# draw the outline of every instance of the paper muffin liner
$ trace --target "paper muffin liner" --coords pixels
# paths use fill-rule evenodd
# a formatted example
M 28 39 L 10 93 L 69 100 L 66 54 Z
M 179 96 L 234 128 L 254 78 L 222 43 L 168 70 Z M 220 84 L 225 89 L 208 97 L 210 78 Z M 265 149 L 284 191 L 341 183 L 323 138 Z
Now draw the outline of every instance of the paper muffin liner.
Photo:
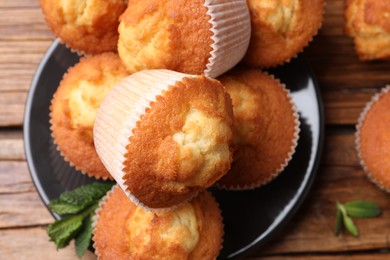
M 364 161 L 361 150 L 360 139 L 360 131 L 363 124 L 366 116 L 371 109 L 374 104 L 385 94 L 390 92 L 390 85 L 385 86 L 380 92 L 374 95 L 371 99 L 366 105 L 359 117 L 358 122 L 356 126 L 355 139 L 355 147 L 358 155 L 359 161 L 366 174 L 370 181 L 371 181 L 384 191 L 390 193 L 390 187 L 386 187 L 377 180 L 369 170 L 367 166 Z
M 212 49 L 210 56 L 206 65 L 205 75 L 211 78 L 216 78 L 236 65 L 244 56 L 248 48 L 251 34 L 251 27 L 249 11 L 245 0 L 205 0 L 204 5 L 208 9 L 207 13 L 210 17 L 211 30 L 214 35 L 210 38 L 213 40 Z
M 286 156 L 285 160 L 283 162 L 275 172 L 270 175 L 267 179 L 251 183 L 244 185 L 240 185 L 238 184 L 229 186 L 219 182 L 216 183 L 216 187 L 221 189 L 235 191 L 252 190 L 260 187 L 267 184 L 277 177 L 287 166 L 291 160 L 296 151 L 296 148 L 298 144 L 300 129 L 300 123 L 298 109 L 292 98 L 290 90 L 278 79 L 273 75 L 263 71 L 263 72 L 269 76 L 279 84 L 282 88 L 288 98 L 290 104 L 293 111 L 294 123 L 294 130 L 292 144 L 290 150 Z
M 99 215 L 102 210 L 103 207 L 108 199 L 112 194 L 117 187 L 119 185 L 117 184 L 113 186 L 99 202 L 97 209 L 95 210 L 95 214 L 93 217 L 92 222 L 91 226 L 92 224 L 92 243 L 93 247 L 95 250 L 95 252 L 94 252 L 98 259 L 100 258 L 100 253 L 95 245 L 95 239 L 94 241 L 95 231 L 99 219 Z
M 129 142 L 129 138 L 133 135 L 132 130 L 136 127 L 136 123 L 140 120 L 141 115 L 145 114 L 145 110 L 150 108 L 150 104 L 156 101 L 156 97 L 161 95 L 177 82 L 186 77 L 194 77 L 194 75 L 185 74 L 167 70 L 147 70 L 135 73 L 121 81 L 119 84 L 115 86 L 103 101 L 96 117 L 94 128 L 94 139 L 96 150 L 104 165 L 127 195 L 136 205 L 148 210 L 155 211 L 162 211 L 172 209 L 170 208 L 150 208 L 143 204 L 134 196 L 130 192 L 124 180 L 125 172 L 123 171 L 126 151 L 126 147 Z

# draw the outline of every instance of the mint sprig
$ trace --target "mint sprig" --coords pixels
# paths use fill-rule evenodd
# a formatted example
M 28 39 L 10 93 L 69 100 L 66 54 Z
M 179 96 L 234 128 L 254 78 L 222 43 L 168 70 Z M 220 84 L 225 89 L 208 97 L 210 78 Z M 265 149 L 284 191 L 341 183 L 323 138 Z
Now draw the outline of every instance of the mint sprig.
M 92 234 L 92 220 L 94 216 L 100 200 L 112 187 L 114 183 L 102 183 L 96 182 L 91 184 L 79 187 L 72 191 L 62 193 L 58 199 L 52 200 L 48 206 L 54 212 L 61 215 L 67 214 L 61 219 L 56 221 L 48 226 L 47 231 L 51 241 L 55 243 L 58 249 L 66 247 L 72 239 L 75 239 L 76 252 L 79 257 L 82 257 L 90 245 Z
M 351 217 L 364 218 L 370 218 L 378 216 L 381 214 L 381 210 L 379 206 L 372 202 L 366 201 L 352 201 L 343 204 L 338 202 L 336 204 L 337 211 L 336 228 L 335 234 L 338 236 L 340 233 L 343 226 L 345 227 L 348 232 L 352 235 L 356 237 L 360 234 L 357 227 L 353 221 Z

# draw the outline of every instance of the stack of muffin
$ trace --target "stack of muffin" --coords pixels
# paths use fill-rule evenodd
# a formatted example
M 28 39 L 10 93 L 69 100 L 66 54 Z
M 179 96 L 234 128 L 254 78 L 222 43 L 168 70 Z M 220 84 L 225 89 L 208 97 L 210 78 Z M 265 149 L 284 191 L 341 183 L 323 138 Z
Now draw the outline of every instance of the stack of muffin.
M 308 44 L 321 25 L 324 5 L 323 0 L 266 0 L 193 0 L 189 1 L 157 0 L 134 1 L 112 0 L 63 1 L 41 0 L 42 9 L 49 27 L 69 48 L 85 56 L 65 74 L 52 100 L 50 109 L 52 137 L 65 160 L 82 172 L 98 179 L 115 179 L 118 185 L 109 192 L 100 205 L 94 225 L 94 245 L 97 256 L 102 259 L 144 258 L 197 259 L 215 259 L 221 250 L 223 233 L 222 215 L 214 198 L 206 190 L 213 185 L 224 189 L 241 190 L 257 188 L 269 182 L 282 172 L 294 154 L 299 132 L 299 118 L 288 89 L 277 79 L 259 69 L 283 64 L 291 59 Z M 242 66 L 231 69 L 240 62 Z

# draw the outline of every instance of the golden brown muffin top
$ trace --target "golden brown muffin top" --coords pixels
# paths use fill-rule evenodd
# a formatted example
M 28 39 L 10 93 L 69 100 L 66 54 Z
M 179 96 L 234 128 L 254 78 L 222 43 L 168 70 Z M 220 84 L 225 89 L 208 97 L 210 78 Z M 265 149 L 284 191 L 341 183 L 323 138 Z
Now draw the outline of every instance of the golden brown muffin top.
M 98 218 L 93 233 L 94 248 L 99 259 L 215 259 L 221 247 L 223 232 L 223 227 L 221 214 L 217 204 L 210 193 L 204 192 L 200 194 L 190 202 L 186 202 L 179 207 L 172 211 L 161 213 L 153 213 L 138 207 L 129 200 L 120 188 L 116 187 L 106 198 L 102 207 L 97 211 Z
M 356 50 L 361 60 L 384 59 L 390 59 L 390 0 L 347 0 L 346 9 L 345 11 L 346 29 L 347 34 L 354 38 Z
M 47 23 L 50 28 L 54 33 L 58 37 L 69 47 L 74 50 L 91 54 L 96 54 L 111 51 L 116 51 L 117 47 L 118 35 L 117 29 L 119 24 L 118 18 L 124 11 L 127 5 L 127 0 L 83 0 L 85 1 L 73 0 L 60 1 L 52 0 L 40 0 L 41 7 Z
M 324 4 L 324 0 L 247 0 L 251 17 L 252 33 L 249 48 L 244 59 L 244 63 L 255 66 L 268 67 L 278 65 L 292 58 L 305 47 L 317 32 L 321 25 L 323 17 Z
M 99 55 L 83 58 L 65 74 L 56 92 L 53 97 L 50 109 L 51 113 L 51 129 L 54 140 L 65 159 L 67 160 L 79 170 L 91 176 L 106 179 L 111 177 L 101 162 L 96 153 L 94 145 L 92 131 L 97 111 L 102 101 L 111 88 L 128 74 L 117 54 L 109 53 L 105 53 Z
M 365 115 L 361 120 L 360 126 L 358 126 L 358 136 L 359 140 L 357 144 L 360 148 L 359 154 L 362 160 L 363 165 L 371 178 L 380 186 L 390 192 L 390 129 L 390 89 L 388 86 L 380 95 L 375 98 L 373 102 L 369 104 Z
M 172 86 L 154 101 L 141 117 L 133 131 L 126 148 L 127 152 L 124 164 L 124 180 L 129 192 L 133 195 L 144 205 L 151 208 L 171 207 L 191 197 L 201 190 L 210 186 L 227 172 L 230 167 L 232 156 L 231 146 L 232 136 L 232 110 L 230 98 L 219 81 L 210 79 L 202 76 L 186 77 Z
M 118 51 L 121 58 L 130 72 L 136 72 L 145 69 L 168 69 L 191 74 L 202 74 L 206 67 L 212 48 L 210 17 L 206 13 L 208 8 L 203 6 L 204 0 L 187 1 L 165 0 L 148 0 L 144 1 L 130 0 L 129 6 L 121 17 L 118 30 L 120 35 L 118 45 Z
M 265 73 L 255 69 L 236 69 L 219 78 L 232 98 L 234 116 L 235 120 L 234 127 L 234 138 L 235 152 L 231 169 L 218 183 L 227 188 L 251 188 L 260 186 L 268 182 L 276 176 L 283 168 L 295 150 L 297 138 L 297 116 L 290 97 L 283 85 L 277 80 Z

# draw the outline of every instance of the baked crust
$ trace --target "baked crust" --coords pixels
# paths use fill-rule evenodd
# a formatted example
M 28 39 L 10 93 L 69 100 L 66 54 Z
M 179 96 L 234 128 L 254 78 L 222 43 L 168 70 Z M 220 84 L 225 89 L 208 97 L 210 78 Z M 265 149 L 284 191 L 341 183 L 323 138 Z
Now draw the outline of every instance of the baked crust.
M 251 17 L 252 34 L 250 44 L 247 52 L 244 58 L 243 62 L 251 66 L 269 67 L 278 65 L 290 60 L 308 44 L 321 26 L 323 18 L 324 4 L 323 0 L 262 0 L 247 0 Z
M 345 27 L 346 33 L 354 39 L 356 52 L 361 60 L 390 59 L 390 0 L 347 0 L 345 12 Z
M 219 78 L 232 98 L 235 121 L 234 126 L 234 138 L 235 151 L 232 165 L 230 170 L 218 183 L 224 187 L 241 189 L 246 188 L 254 188 L 269 182 L 285 167 L 286 161 L 290 159 L 292 154 L 295 150 L 297 139 L 297 116 L 290 97 L 282 84 L 277 80 L 265 73 L 255 69 L 237 69 Z
M 77 169 L 91 176 L 105 179 L 112 178 L 103 165 L 96 152 L 92 134 L 94 116 L 104 95 L 121 79 L 129 75 L 117 54 L 111 53 L 105 53 L 99 55 L 82 58 L 79 63 L 69 69 L 63 78 L 55 94 L 54 94 L 50 108 L 50 120 L 52 135 L 54 141 L 65 160 Z M 94 91 L 94 93 L 84 93 Z
M 359 130 L 359 141 L 360 151 L 359 155 L 361 156 L 363 166 L 373 181 L 385 190 L 390 191 L 390 162 L 388 158 L 390 158 L 390 92 L 389 86 L 384 93 L 379 95 L 379 98 L 371 104 L 361 122 L 361 125 Z
M 120 35 L 118 45 L 118 51 L 121 58 L 130 72 L 136 72 L 145 69 L 167 69 L 192 74 L 203 74 L 212 50 L 212 37 L 210 18 L 206 13 L 208 8 L 203 5 L 205 0 L 187 1 L 165 0 L 152 0 L 142 1 L 130 0 L 128 7 L 121 17 L 118 30 Z
M 232 159 L 232 150 L 231 146 L 233 118 L 232 107 L 230 98 L 219 81 L 210 79 L 203 76 L 187 77 L 172 86 L 154 101 L 141 117 L 132 132 L 127 148 L 123 180 L 128 187 L 128 191 L 144 205 L 151 208 L 158 208 L 171 207 L 192 197 L 198 192 L 212 185 L 229 170 Z M 196 115 L 202 115 L 192 120 L 194 111 Z M 188 135 L 184 139 L 176 136 Z
M 102 206 L 97 211 L 98 216 L 93 233 L 93 238 L 95 251 L 99 259 L 215 259 L 219 253 L 222 244 L 223 230 L 222 217 L 218 206 L 211 194 L 206 191 L 200 194 L 190 202 L 185 204 L 173 211 L 162 213 L 152 213 L 139 208 L 127 198 L 124 192 L 117 186 L 108 196 Z M 196 226 L 197 234 L 196 238 L 189 236 L 187 232 L 172 232 L 172 226 L 177 229 L 186 230 L 188 223 L 186 220 L 189 217 L 196 218 Z M 190 253 L 185 247 L 188 239 L 195 239 L 196 244 L 192 246 Z M 173 219 L 182 220 L 178 223 Z M 139 232 L 140 236 L 136 236 Z M 188 214 L 192 216 L 185 216 Z
M 63 1 L 49 0 L 39 0 L 46 22 L 55 35 L 61 39 L 69 48 L 84 53 L 91 54 L 95 54 L 112 51 L 116 52 L 117 48 L 118 34 L 117 30 L 119 23 L 118 18 L 124 11 L 127 6 L 127 0 L 86 0 L 82 1 L 72 0 Z

